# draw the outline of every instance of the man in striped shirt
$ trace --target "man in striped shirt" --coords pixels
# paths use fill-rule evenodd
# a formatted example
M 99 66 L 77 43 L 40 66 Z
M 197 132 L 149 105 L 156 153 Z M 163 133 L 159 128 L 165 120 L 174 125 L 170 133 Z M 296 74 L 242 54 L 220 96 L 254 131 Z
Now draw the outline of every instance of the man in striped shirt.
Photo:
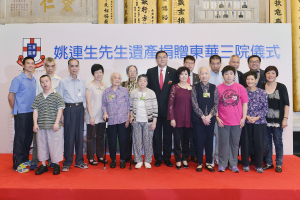
M 63 133 L 61 130 L 60 121 L 62 114 L 63 110 L 65 107 L 64 101 L 60 94 L 55 91 L 52 87 L 52 83 L 51 79 L 49 75 L 44 75 L 40 77 L 40 83 L 44 91 L 37 95 L 32 105 L 33 113 L 33 120 L 34 124 L 33 131 L 38 134 L 36 136 L 38 151 L 38 159 L 43 163 L 35 173 L 36 175 L 40 175 L 48 171 L 45 161 L 49 159 L 49 152 L 51 156 L 51 162 L 55 164 L 54 168 L 53 175 L 57 175 L 61 173 L 60 172 L 59 162 L 63 160 Z

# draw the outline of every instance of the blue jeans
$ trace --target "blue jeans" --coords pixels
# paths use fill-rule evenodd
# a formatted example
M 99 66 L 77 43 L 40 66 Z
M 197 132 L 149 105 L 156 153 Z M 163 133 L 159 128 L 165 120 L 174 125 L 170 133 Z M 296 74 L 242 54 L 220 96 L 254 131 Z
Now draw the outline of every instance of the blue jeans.
M 267 127 L 266 135 L 266 139 L 268 146 L 269 152 L 267 156 L 266 157 L 266 162 L 268 165 L 272 165 L 273 164 L 272 155 L 272 137 L 274 142 L 276 155 L 275 163 L 276 161 L 276 166 L 282 166 L 283 158 L 283 148 L 282 135 L 283 129 L 281 129 L 278 127 Z

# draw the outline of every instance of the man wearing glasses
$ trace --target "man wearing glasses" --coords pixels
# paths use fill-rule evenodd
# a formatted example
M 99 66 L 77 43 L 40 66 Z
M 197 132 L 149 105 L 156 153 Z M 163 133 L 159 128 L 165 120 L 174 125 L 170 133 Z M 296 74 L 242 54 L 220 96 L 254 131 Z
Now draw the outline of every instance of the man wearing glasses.
M 179 82 L 176 76 L 176 69 L 167 66 L 168 58 L 168 54 L 164 51 L 158 51 L 156 54 L 156 58 L 157 66 L 147 70 L 148 83 L 147 87 L 155 92 L 157 98 L 158 108 L 158 116 L 157 120 L 156 129 L 154 130 L 153 141 L 154 158 L 156 159 L 155 166 L 157 167 L 161 166 L 163 160 L 165 165 L 172 168 L 173 164 L 170 161 L 171 157 L 172 145 L 172 128 L 170 124 L 170 120 L 167 120 L 167 116 L 169 96 L 171 87 Z M 162 146 L 163 148 L 163 156 L 162 153 Z M 163 138 L 161 137 L 163 132 Z
M 258 81 L 256 85 L 258 88 L 262 88 L 263 84 L 265 84 L 267 81 L 264 75 L 264 70 L 260 69 L 261 58 L 260 57 L 256 55 L 253 55 L 249 57 L 248 60 L 247 60 L 250 71 L 256 72 L 257 73 L 257 77 Z

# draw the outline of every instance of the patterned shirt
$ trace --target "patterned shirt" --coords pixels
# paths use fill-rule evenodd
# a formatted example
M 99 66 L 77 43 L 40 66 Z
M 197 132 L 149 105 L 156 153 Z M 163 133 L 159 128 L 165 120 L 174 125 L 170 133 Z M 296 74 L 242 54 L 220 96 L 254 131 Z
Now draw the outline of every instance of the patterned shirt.
M 195 87 L 193 87 L 191 97 L 192 95 L 192 107 L 193 107 L 196 114 L 201 117 L 204 115 L 206 116 L 210 114 L 211 114 L 212 117 L 215 116 L 218 110 L 219 97 L 217 87 L 215 88 L 214 95 L 214 105 L 210 111 L 208 113 L 207 106 L 204 112 L 199 108 L 199 106 L 197 98 L 197 93 Z M 210 84 L 208 83 L 205 85 L 201 82 L 200 81 L 200 85 L 204 93 L 205 91 L 205 93 L 210 90 L 209 89 Z
M 138 88 L 137 79 L 134 81 L 130 81 L 130 79 L 127 81 L 122 82 L 121 86 L 122 84 L 122 87 L 128 88 L 127 89 L 130 96 L 131 92 L 132 91 L 137 88 Z
M 116 91 L 112 90 L 112 86 L 104 90 L 102 98 L 102 109 L 103 113 L 107 112 L 109 118 L 108 125 L 112 125 L 119 124 L 123 123 L 129 120 L 130 106 L 130 104 L 128 92 L 126 88 L 119 86 L 117 90 Z
M 255 124 L 265 124 L 267 123 L 266 119 L 266 115 L 268 111 L 268 101 L 266 91 L 259 88 L 257 88 L 257 90 L 252 92 L 247 89 L 249 88 L 246 88 L 247 93 L 249 98 L 247 115 L 251 117 L 259 117 L 261 118 L 254 123 Z M 251 123 L 247 120 L 246 118 L 246 123 Z
M 40 129 L 52 129 L 54 124 L 56 120 L 58 109 L 62 109 L 65 108 L 65 104 L 63 99 L 59 93 L 58 93 L 54 90 L 53 92 L 46 97 L 44 96 L 43 92 L 37 95 L 34 100 L 32 105 L 31 108 L 34 109 L 38 110 L 38 117 L 37 122 Z M 59 125 L 61 127 L 60 122 Z

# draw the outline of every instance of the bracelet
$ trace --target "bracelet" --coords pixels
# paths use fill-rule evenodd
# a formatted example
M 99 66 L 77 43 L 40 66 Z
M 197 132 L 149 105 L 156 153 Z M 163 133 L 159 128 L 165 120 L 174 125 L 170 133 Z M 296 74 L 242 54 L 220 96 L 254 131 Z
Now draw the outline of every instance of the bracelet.
M 217 116 L 216 114 L 216 118 L 219 118 L 218 114 Z
M 282 117 L 287 119 L 289 118 L 287 117 Z

